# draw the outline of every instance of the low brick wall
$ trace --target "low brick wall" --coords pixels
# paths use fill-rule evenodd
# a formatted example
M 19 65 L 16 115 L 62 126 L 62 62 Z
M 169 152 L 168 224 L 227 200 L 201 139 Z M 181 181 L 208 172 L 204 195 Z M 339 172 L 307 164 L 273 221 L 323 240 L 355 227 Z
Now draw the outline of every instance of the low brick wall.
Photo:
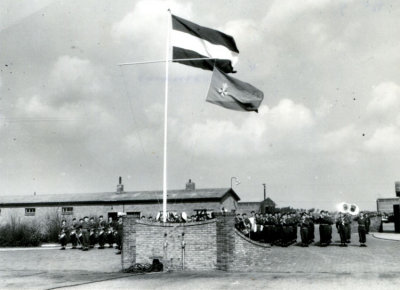
M 187 270 L 205 270 L 216 269 L 217 259 L 217 232 L 216 220 L 185 224 L 168 223 L 164 224 L 142 221 L 129 217 L 124 217 L 124 230 L 122 260 L 122 268 L 126 269 L 134 263 L 152 263 L 152 259 L 158 259 L 163 263 L 166 270 L 180 270 L 183 268 Z M 185 246 L 184 252 L 182 248 L 182 242 Z M 183 259 L 185 260 L 184 266 Z
M 268 245 L 252 241 L 235 229 L 234 222 L 234 213 L 219 213 L 214 220 L 195 223 L 179 224 L 165 224 L 142 221 L 129 216 L 124 217 L 124 225 L 122 258 L 122 268 L 126 269 L 136 263 L 151 263 L 153 259 L 159 259 L 164 265 L 164 270 L 194 270 L 207 271 L 212 270 L 235 271 L 245 271 L 253 267 L 257 267 L 268 264 L 270 249 Z M 184 253 L 182 249 L 183 241 L 185 246 Z

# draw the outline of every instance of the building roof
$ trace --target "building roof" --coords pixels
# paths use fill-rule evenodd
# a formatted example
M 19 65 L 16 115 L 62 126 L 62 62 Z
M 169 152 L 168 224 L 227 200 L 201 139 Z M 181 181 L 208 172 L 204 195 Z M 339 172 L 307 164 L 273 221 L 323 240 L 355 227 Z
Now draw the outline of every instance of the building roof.
M 130 191 L 128 192 L 119 193 L 113 192 L 92 193 L 66 194 L 31 195 L 9 196 L 0 196 L 0 207 L 35 205 L 63 205 L 86 204 L 105 204 L 128 203 L 147 203 L 158 202 L 162 203 L 163 197 L 163 191 Z M 209 189 L 183 190 L 168 190 L 168 200 L 173 202 L 196 201 L 220 201 L 228 195 L 232 195 L 235 200 L 240 200 L 239 196 L 230 188 L 213 188 Z
M 395 197 L 391 198 L 378 198 L 377 200 L 378 202 L 385 201 L 399 201 L 400 199 L 400 197 Z

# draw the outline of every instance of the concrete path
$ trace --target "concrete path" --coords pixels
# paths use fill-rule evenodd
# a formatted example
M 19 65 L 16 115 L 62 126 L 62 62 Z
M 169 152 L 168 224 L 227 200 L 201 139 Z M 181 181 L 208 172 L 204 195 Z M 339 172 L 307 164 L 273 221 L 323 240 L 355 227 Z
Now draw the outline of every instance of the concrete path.
M 398 233 L 372 233 L 373 237 L 380 239 L 388 240 L 399 241 L 400 241 L 400 234 Z
M 338 246 L 339 237 L 334 233 L 332 246 L 321 248 L 314 245 L 307 248 L 292 246 L 287 248 L 273 247 L 268 250 L 269 262 L 261 268 L 255 268 L 250 271 L 241 273 L 211 272 L 158 273 L 141 275 L 136 275 L 121 273 L 121 256 L 116 254 L 116 249 L 93 249 L 87 252 L 68 249 L 64 251 L 58 250 L 58 246 L 40 248 L 8 249 L 0 249 L 0 289 L 55 289 L 59 288 L 78 289 L 196 289 L 294 289 L 357 289 L 397 289 L 400 284 L 400 243 L 396 240 L 387 240 L 374 238 L 375 233 L 367 236 L 367 248 L 359 248 L 357 232 L 352 234 L 352 242 L 349 247 L 343 248 Z

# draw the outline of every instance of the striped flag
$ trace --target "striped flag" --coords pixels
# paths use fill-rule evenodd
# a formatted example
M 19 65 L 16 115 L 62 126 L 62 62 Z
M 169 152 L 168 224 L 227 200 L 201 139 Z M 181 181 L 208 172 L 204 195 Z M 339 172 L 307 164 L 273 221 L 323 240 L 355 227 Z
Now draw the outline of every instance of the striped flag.
M 213 70 L 214 65 L 222 71 L 226 73 L 230 73 L 234 72 L 233 66 L 235 65 L 238 59 L 238 50 L 235 41 L 233 37 L 213 29 L 207 28 L 196 24 L 176 16 L 172 14 L 172 26 L 171 41 L 173 49 L 173 60 L 183 64 L 209 70 Z M 183 60 L 186 59 L 191 59 L 193 58 L 209 58 L 205 60 Z

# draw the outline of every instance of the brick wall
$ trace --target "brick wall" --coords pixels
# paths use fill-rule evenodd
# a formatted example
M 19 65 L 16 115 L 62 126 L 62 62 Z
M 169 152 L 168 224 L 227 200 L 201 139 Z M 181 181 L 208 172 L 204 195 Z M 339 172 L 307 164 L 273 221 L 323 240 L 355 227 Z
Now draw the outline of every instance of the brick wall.
M 241 234 L 239 231 L 235 230 L 235 247 L 233 255 L 234 258 L 228 270 L 233 271 L 245 271 L 247 272 L 252 269 L 262 269 L 264 265 L 270 265 L 269 254 L 272 248 L 268 245 L 264 244 L 253 241 Z
M 123 250 L 121 260 L 123 269 L 128 269 L 133 263 L 151 263 L 156 258 L 163 262 L 165 270 L 182 270 L 183 257 L 182 252 L 182 241 L 185 241 L 185 258 L 184 269 L 206 271 L 212 270 L 237 271 L 247 271 L 253 267 L 259 267 L 268 263 L 270 247 L 250 240 L 237 231 L 234 226 L 234 213 L 216 213 L 216 219 L 208 221 L 188 224 L 161 224 L 138 220 L 128 216 L 124 218 Z
M 177 270 L 181 270 L 183 261 L 182 241 L 185 241 L 184 261 L 184 270 L 205 270 L 216 269 L 216 254 L 217 250 L 216 241 L 216 220 L 207 221 L 187 224 L 165 224 L 136 220 L 132 217 L 126 216 L 124 220 L 123 251 L 122 258 L 122 268 L 126 269 L 134 263 L 151 263 L 153 259 L 158 258 L 164 265 L 165 269 Z

